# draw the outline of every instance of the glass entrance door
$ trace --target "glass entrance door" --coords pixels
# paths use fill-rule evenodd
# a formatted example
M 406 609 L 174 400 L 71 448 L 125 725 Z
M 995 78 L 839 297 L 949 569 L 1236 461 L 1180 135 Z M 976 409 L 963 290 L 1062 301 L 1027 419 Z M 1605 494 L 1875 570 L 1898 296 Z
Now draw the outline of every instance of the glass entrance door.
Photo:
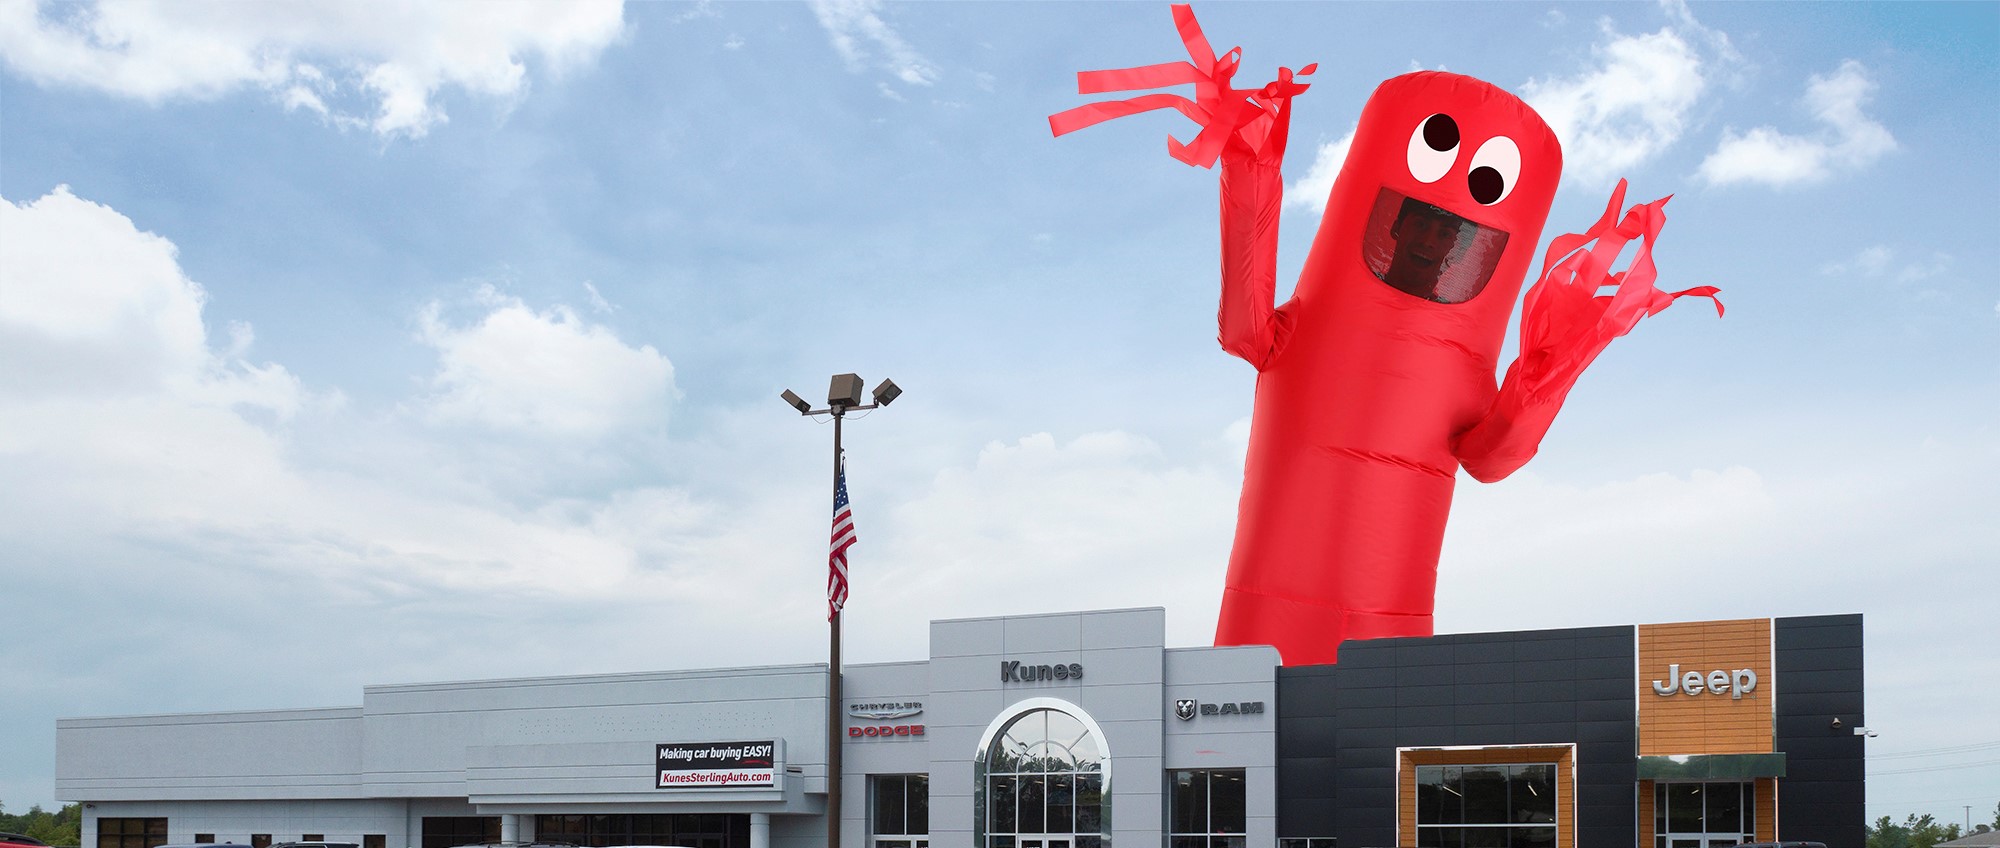
M 1722 848 L 1755 842 L 1756 817 L 1754 784 L 1749 782 L 1689 782 L 1685 783 L 1660 783 L 1655 785 L 1655 848 Z

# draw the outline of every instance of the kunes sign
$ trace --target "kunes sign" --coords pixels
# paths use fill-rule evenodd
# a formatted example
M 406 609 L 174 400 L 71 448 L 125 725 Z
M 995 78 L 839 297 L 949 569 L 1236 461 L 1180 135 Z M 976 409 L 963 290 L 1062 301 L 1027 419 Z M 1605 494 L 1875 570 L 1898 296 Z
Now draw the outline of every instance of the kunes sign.
M 1681 672 L 1679 663 L 1671 664 L 1664 680 L 1652 680 L 1652 690 L 1662 697 L 1683 693 L 1693 696 L 1702 695 L 1704 691 L 1715 694 L 1729 693 L 1732 699 L 1741 699 L 1745 694 L 1754 690 L 1758 681 L 1755 671 L 1749 667 L 1727 671 L 1719 669 L 1704 674 L 1698 671 Z
M 1080 680 L 1084 675 L 1084 667 L 1079 663 L 1045 665 L 1027 665 L 1017 661 L 1000 661 L 1000 675 L 1002 683 L 1021 682 Z
M 778 769 L 775 740 L 740 742 L 663 743 L 656 746 L 657 789 L 701 789 L 776 786 Z

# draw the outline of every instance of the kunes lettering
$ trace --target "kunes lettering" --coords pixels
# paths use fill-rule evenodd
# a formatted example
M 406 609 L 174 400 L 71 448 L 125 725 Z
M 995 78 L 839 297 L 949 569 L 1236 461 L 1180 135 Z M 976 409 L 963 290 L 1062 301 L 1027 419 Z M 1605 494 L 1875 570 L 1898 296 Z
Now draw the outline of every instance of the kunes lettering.
M 1652 688 L 1659 696 L 1669 696 L 1682 692 L 1691 695 L 1700 695 L 1705 691 L 1715 694 L 1729 693 L 1732 699 L 1741 699 L 1743 695 L 1754 690 L 1758 682 L 1755 670 L 1747 668 L 1736 669 L 1732 672 L 1719 669 L 1704 674 L 1698 671 L 1680 672 L 1680 663 L 1671 664 L 1664 681 L 1656 679 L 1652 683 Z
M 1028 682 L 1081 679 L 1084 675 L 1083 666 L 1078 663 L 1045 665 L 1026 665 L 1017 661 L 1001 661 L 1000 666 L 1001 682 Z

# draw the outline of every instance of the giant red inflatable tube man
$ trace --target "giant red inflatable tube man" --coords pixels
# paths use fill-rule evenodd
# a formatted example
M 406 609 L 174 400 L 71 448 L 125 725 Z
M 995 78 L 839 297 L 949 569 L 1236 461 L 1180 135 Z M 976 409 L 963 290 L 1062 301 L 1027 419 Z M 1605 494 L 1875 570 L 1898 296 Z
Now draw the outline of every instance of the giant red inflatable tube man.
M 1176 108 L 1204 126 L 1190 145 L 1169 138 L 1170 154 L 1193 165 L 1221 163 L 1222 286 L 1219 342 L 1259 371 L 1239 514 L 1217 630 L 1216 644 L 1274 644 L 1287 665 L 1334 662 L 1343 639 L 1431 635 L 1439 550 L 1458 468 L 1486 483 L 1502 479 L 1530 459 L 1577 376 L 1611 340 L 1682 295 L 1714 296 L 1713 286 L 1669 293 L 1655 289 L 1651 247 L 1664 221 L 1664 198 L 1618 215 L 1626 185 L 1621 180 L 1601 220 L 1582 234 L 1555 238 L 1544 260 L 1544 275 L 1525 296 L 1519 356 L 1497 388 L 1494 376 L 1505 329 L 1557 188 L 1562 154 L 1554 133 L 1527 104 L 1496 86 L 1442 71 L 1412 73 L 1383 82 L 1366 103 L 1292 299 L 1274 308 L 1276 239 L 1282 192 L 1280 172 L 1291 98 L 1306 90 L 1287 69 L 1261 90 L 1230 87 L 1241 51 L 1215 57 L 1186 5 L 1173 12 L 1192 61 L 1078 75 L 1083 94 L 1194 83 L 1194 100 L 1164 93 L 1087 105 L 1050 117 L 1056 135 L 1149 108 Z M 1627 271 L 1609 270 L 1625 244 L 1641 242 Z

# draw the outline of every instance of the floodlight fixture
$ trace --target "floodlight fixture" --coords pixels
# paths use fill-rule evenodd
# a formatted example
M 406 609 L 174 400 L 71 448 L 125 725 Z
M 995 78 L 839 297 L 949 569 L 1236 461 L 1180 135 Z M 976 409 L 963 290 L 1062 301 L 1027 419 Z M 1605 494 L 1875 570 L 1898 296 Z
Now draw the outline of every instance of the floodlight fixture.
M 833 407 L 857 407 L 862 405 L 863 383 L 862 378 L 855 374 L 849 373 L 832 376 L 828 394 L 828 404 Z
M 781 397 L 790 405 L 797 409 L 801 414 L 809 414 L 811 409 L 811 405 L 791 390 L 787 389 L 782 392 Z
M 873 398 L 878 406 L 887 406 L 903 392 L 892 380 L 886 379 L 873 390 Z

